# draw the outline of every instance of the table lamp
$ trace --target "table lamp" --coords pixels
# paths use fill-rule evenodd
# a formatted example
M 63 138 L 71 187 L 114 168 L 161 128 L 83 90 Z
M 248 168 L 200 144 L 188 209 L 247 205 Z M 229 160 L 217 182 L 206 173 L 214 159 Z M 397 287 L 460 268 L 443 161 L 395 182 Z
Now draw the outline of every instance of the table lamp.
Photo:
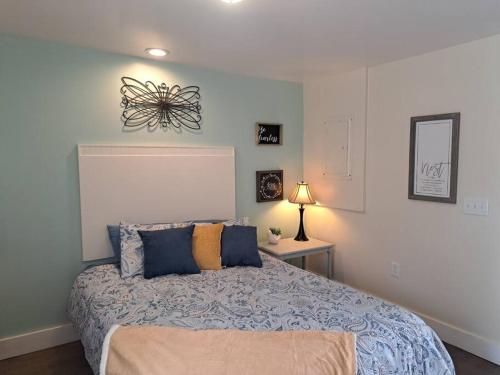
M 304 204 L 314 204 L 316 203 L 311 194 L 308 184 L 303 182 L 297 183 L 295 188 L 291 195 L 289 196 L 288 201 L 291 203 L 299 204 L 300 219 L 300 223 L 299 228 L 297 235 L 293 240 L 300 241 L 307 241 L 309 240 L 306 235 L 304 229 L 303 222 Z

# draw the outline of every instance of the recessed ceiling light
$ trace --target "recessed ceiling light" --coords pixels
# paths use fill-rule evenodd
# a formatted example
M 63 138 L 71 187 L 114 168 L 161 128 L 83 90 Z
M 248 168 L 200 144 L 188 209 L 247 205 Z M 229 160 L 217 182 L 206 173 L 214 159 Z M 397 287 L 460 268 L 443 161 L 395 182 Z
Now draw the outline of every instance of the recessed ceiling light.
M 220 0 L 222 1 L 229 4 L 235 4 L 240 2 L 243 0 Z
M 159 48 L 148 48 L 144 51 L 147 53 L 152 56 L 159 57 L 163 57 L 169 54 L 170 52 L 167 50 Z

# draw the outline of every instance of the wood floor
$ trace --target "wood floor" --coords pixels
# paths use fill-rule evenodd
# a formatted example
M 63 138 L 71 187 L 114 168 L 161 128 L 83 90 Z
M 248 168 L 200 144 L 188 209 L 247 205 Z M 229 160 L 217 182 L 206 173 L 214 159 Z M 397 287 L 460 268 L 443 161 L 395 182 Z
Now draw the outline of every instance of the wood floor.
M 29 375 L 33 374 L 40 375 L 91 375 L 93 374 L 84 357 L 83 353 L 83 349 L 79 341 L 60 346 L 6 360 L 0 361 L 0 375 Z M 455 364 L 457 375 L 500 375 L 500 367 L 453 346 L 445 344 Z
M 456 373 L 458 375 L 500 375 L 500 366 L 497 365 L 469 353 L 449 344 L 445 343 L 447 349 L 454 362 Z
M 40 351 L 13 358 L 0 361 L 0 374 L 3 375 L 81 375 L 94 375 L 86 360 L 83 353 L 83 348 L 80 341 L 75 342 Z

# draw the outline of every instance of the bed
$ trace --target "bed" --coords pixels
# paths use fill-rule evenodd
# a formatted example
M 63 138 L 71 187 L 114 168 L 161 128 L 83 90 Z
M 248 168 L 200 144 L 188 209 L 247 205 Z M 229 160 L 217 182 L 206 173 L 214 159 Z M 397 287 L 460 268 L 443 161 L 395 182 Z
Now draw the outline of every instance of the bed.
M 203 271 L 200 275 L 179 276 L 173 275 L 147 280 L 140 276 L 123 280 L 116 265 L 102 265 L 91 267 L 80 274 L 74 283 L 69 301 L 69 315 L 81 338 L 87 359 L 96 375 L 98 371 L 102 345 L 106 334 L 113 324 L 132 325 L 153 325 L 199 329 L 282 330 L 323 330 L 352 332 L 356 334 L 356 351 L 358 374 L 420 374 L 435 375 L 455 374 L 453 364 L 441 341 L 430 327 L 409 311 L 339 283 L 305 271 L 261 253 L 264 268 L 239 267 L 214 271 Z
M 402 308 L 338 283 L 299 269 L 262 253 L 263 268 L 237 267 L 186 276 L 165 276 L 147 280 L 140 276 L 122 279 L 119 268 L 112 264 L 94 266 L 81 273 L 74 282 L 69 301 L 69 315 L 81 338 L 87 359 L 97 375 L 104 338 L 112 325 L 152 325 L 193 329 L 230 329 L 272 331 L 281 330 L 320 330 L 355 333 L 358 374 L 416 374 L 439 375 L 454 374 L 453 363 L 437 335 L 418 317 Z M 142 223 L 165 223 L 212 218 L 235 218 L 235 150 L 230 147 L 196 147 L 92 145 L 80 145 L 78 149 L 82 236 L 82 259 L 86 261 L 107 258 L 113 254 L 106 233 L 106 224 L 123 221 Z M 151 194 L 151 187 L 160 187 L 159 193 Z

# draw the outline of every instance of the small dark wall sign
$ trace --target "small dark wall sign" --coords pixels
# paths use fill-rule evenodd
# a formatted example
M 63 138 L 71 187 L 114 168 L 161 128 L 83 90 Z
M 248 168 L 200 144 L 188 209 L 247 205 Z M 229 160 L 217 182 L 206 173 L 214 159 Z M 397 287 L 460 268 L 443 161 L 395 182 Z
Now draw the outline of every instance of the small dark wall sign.
M 283 170 L 276 170 L 272 171 L 256 171 L 256 202 L 263 202 L 276 201 L 283 200 Z
M 459 149 L 460 113 L 450 113 L 446 114 L 414 117 L 411 118 L 410 137 L 409 174 L 408 198 L 412 199 L 455 204 L 457 199 L 457 184 Z
M 259 145 L 282 145 L 282 124 L 274 124 L 256 123 L 256 143 Z

